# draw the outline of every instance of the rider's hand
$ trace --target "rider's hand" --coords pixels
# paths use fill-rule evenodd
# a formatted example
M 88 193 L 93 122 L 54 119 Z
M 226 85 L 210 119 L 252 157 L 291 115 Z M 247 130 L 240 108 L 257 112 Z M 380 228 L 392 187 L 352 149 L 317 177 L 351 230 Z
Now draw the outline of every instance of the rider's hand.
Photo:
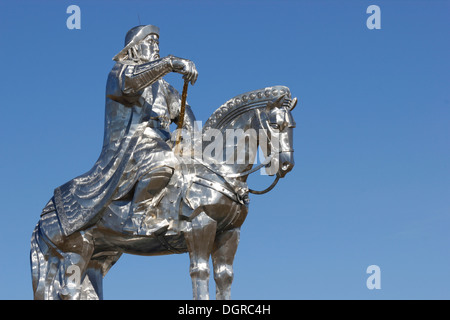
M 184 79 L 191 82 L 192 86 L 196 82 L 198 75 L 198 73 L 194 63 L 192 61 L 185 59 L 176 57 L 172 57 L 172 64 L 174 72 L 176 72 L 184 75 L 183 78 Z

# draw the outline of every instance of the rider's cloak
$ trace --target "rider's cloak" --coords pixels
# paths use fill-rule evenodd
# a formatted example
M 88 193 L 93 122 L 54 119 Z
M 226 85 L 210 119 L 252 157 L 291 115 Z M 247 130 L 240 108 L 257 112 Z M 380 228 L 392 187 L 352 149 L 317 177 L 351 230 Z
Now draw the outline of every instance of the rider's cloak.
M 167 142 L 170 138 L 170 123 L 176 119 L 180 111 L 181 99 L 179 93 L 163 79 L 159 79 L 155 83 L 132 95 L 126 94 L 122 91 L 123 74 L 129 65 L 117 62 L 108 76 L 106 91 L 105 126 L 103 147 L 99 157 L 92 169 L 60 186 L 55 189 L 53 200 L 64 234 L 69 235 L 78 230 L 96 222 L 103 210 L 111 201 L 123 198 L 130 192 L 137 181 L 148 172 L 163 165 L 171 167 L 175 167 L 176 159 Z M 186 106 L 187 117 L 185 123 L 186 127 L 191 126 L 194 118 L 189 106 Z

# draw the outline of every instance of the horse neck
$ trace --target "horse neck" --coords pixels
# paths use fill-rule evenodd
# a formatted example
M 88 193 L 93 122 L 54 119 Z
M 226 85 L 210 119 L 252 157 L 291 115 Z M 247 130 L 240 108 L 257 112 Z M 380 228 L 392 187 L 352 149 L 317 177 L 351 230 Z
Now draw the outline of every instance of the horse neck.
M 221 129 L 224 144 L 223 145 L 223 152 L 225 159 L 224 163 L 222 165 L 221 171 L 234 174 L 242 173 L 252 168 L 256 157 L 259 144 L 258 134 L 260 129 L 258 125 L 260 121 L 256 121 L 257 114 L 257 110 L 249 110 L 231 121 L 225 127 Z M 239 179 L 243 181 L 247 181 L 247 176 L 244 176 Z

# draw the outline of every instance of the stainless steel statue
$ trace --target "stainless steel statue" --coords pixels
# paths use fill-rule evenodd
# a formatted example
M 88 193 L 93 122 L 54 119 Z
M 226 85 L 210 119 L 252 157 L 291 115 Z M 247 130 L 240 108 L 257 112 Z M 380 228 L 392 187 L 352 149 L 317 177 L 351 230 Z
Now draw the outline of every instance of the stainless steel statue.
M 212 258 L 217 299 L 229 299 L 233 273 L 233 262 L 239 240 L 240 227 L 247 217 L 250 190 L 246 182 L 248 175 L 264 167 L 268 174 L 276 176 L 274 184 L 263 192 L 268 191 L 294 167 L 292 133 L 295 124 L 291 112 L 297 101 L 292 99 L 288 88 L 280 86 L 270 87 L 239 95 L 228 101 L 214 112 L 199 132 L 195 127 L 195 118 L 192 110 L 173 87 L 162 79 L 167 73 L 176 72 L 193 85 L 197 79 L 198 73 L 192 61 L 172 56 L 159 58 L 159 28 L 148 25 L 133 28 L 126 34 L 125 47 L 114 58 L 116 63 L 108 77 L 106 92 L 105 127 L 104 142 L 100 157 L 90 171 L 55 189 L 53 196 L 43 210 L 31 239 L 31 264 L 34 299 L 103 299 L 102 279 L 123 253 L 143 255 L 157 255 L 189 252 L 194 299 L 209 299 L 209 259 Z M 170 129 L 171 122 L 182 123 L 183 141 L 174 143 Z M 259 166 L 254 166 L 258 145 L 263 152 L 266 159 Z M 236 133 L 231 139 L 221 139 L 230 132 Z M 254 144 L 240 144 L 240 140 L 253 140 Z

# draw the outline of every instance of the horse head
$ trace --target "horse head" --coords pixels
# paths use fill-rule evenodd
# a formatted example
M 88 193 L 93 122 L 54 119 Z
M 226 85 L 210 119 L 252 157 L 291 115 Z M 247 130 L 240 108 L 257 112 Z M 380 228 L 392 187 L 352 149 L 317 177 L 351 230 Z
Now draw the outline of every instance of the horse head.
M 286 93 L 266 103 L 266 107 L 261 110 L 260 117 L 263 129 L 266 133 L 269 144 L 270 152 L 267 148 L 265 154 L 270 154 L 272 158 L 270 167 L 266 167 L 266 173 L 269 175 L 276 175 L 282 178 L 289 172 L 292 170 L 295 164 L 293 153 L 293 129 L 296 127 L 295 122 L 291 112 L 295 107 L 297 103 L 297 98 L 290 100 Z M 264 152 L 265 147 L 262 143 L 260 145 Z
M 225 162 L 229 167 L 227 177 L 245 177 L 265 166 L 265 170 L 268 175 L 277 175 L 280 179 L 293 169 L 294 165 L 293 148 L 293 130 L 295 123 L 291 113 L 297 102 L 297 98 L 291 99 L 289 88 L 282 86 L 273 86 L 241 94 L 229 100 L 215 111 L 207 121 L 203 129 L 204 140 L 208 143 L 203 143 L 203 156 L 207 159 L 213 144 L 219 151 L 214 154 L 228 154 L 227 148 L 231 147 L 231 151 L 235 146 L 226 139 L 222 138 L 231 128 L 231 132 L 239 132 L 240 128 L 245 131 L 243 135 L 245 138 L 247 133 L 255 132 L 249 135 L 250 142 L 256 135 L 257 143 L 266 161 L 255 167 L 251 168 L 254 164 L 256 151 L 253 145 L 243 149 L 249 154 L 249 163 L 233 166 L 232 162 L 223 161 L 222 166 Z M 214 144 L 209 143 L 211 134 L 215 132 Z M 222 161 L 219 156 L 216 162 Z

